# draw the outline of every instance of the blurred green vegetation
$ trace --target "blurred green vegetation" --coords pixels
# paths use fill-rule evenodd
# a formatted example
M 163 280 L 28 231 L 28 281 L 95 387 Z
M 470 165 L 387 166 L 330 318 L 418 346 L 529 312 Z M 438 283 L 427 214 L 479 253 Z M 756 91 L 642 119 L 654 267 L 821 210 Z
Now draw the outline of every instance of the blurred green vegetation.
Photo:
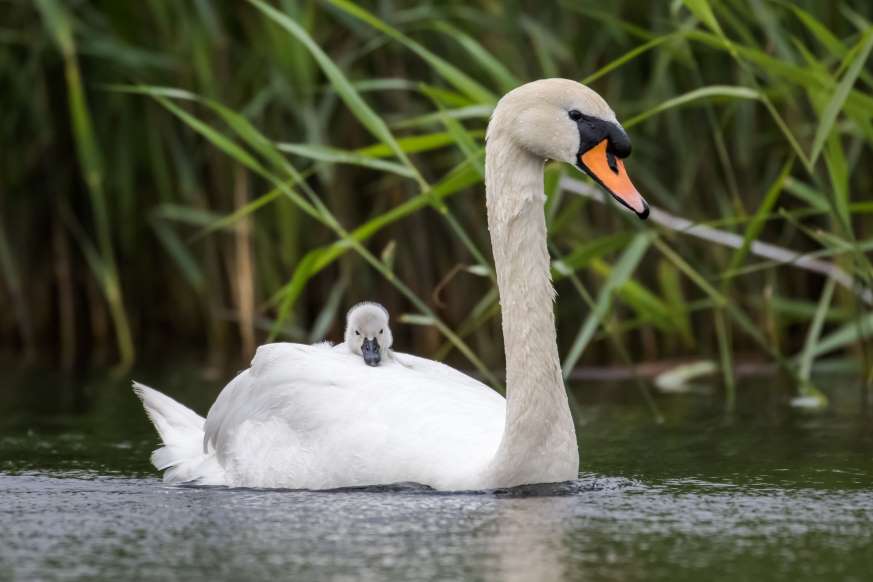
M 66 366 L 120 362 L 191 349 L 217 363 L 249 357 L 254 345 L 273 337 L 298 341 L 338 338 L 346 307 L 362 299 L 380 300 L 395 316 L 399 348 L 486 371 L 501 368 L 503 357 L 484 211 L 483 142 L 488 116 L 499 95 L 528 80 L 556 76 L 582 80 L 610 101 L 635 143 L 628 171 L 650 203 L 675 215 L 740 235 L 740 249 L 719 246 L 655 224 L 636 222 L 610 204 L 596 203 L 558 187 L 563 176 L 584 180 L 573 168 L 549 165 L 547 213 L 559 300 L 556 309 L 566 373 L 579 364 L 618 364 L 681 357 L 711 357 L 721 363 L 730 399 L 736 359 L 775 363 L 806 387 L 814 363 L 824 357 L 854 362 L 869 383 L 873 313 L 860 296 L 871 291 L 873 234 L 873 71 L 870 66 L 873 6 L 868 2 L 754 0 L 478 2 L 225 1 L 0 0 L 5 16 L 0 29 L 0 141 L 0 292 L 7 308 L 0 320 L 1 343 Z M 755 257 L 751 242 L 765 241 L 831 262 L 849 275 L 848 287 L 804 269 Z

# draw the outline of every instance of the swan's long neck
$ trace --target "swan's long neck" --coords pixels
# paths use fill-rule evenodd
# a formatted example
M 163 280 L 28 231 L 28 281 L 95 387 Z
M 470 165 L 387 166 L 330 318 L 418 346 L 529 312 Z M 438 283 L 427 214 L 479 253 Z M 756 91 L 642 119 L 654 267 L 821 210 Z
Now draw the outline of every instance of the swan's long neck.
M 486 187 L 488 222 L 495 262 L 501 307 L 507 376 L 507 412 L 503 438 L 490 468 L 496 481 L 502 486 L 573 479 L 578 475 L 578 447 L 560 367 L 553 309 L 554 291 L 551 282 L 544 210 L 543 160 L 515 145 L 498 131 L 489 131 L 486 158 Z

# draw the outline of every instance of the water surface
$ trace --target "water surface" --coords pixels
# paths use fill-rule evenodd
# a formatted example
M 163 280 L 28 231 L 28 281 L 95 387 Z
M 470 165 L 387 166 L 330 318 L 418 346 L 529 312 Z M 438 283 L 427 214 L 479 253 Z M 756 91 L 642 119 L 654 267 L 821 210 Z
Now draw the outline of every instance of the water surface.
M 505 491 L 444 494 L 411 485 L 330 492 L 283 491 L 165 486 L 146 461 L 156 438 L 125 382 L 99 377 L 66 382 L 53 374 L 6 375 L 0 397 L 0 579 L 211 580 L 271 579 L 314 580 L 869 580 L 873 571 L 873 430 L 870 416 L 850 378 L 819 381 L 834 402 L 830 411 L 818 415 L 789 410 L 786 391 L 774 380 L 741 385 L 738 413 L 726 419 L 717 391 L 656 397 L 667 422 L 658 426 L 634 387 L 617 384 L 588 384 L 575 388 L 584 473 L 573 483 Z M 143 372 L 136 375 L 204 413 L 221 385 L 191 372 L 167 374 Z

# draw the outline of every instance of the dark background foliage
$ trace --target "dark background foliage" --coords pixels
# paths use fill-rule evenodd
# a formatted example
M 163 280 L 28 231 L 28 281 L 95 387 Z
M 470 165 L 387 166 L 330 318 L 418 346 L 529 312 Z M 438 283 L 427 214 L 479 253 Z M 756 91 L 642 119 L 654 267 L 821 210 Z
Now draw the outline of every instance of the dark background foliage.
M 571 168 L 548 166 L 550 244 L 556 264 L 560 350 L 570 363 L 617 364 L 691 356 L 720 359 L 729 385 L 734 359 L 771 362 L 804 379 L 813 360 L 826 356 L 864 371 L 873 319 L 859 294 L 870 293 L 873 172 L 873 74 L 869 66 L 871 3 L 749 0 L 666 2 L 296 2 L 53 0 L 3 0 L 0 33 L 0 262 L 2 266 L 0 343 L 29 357 L 75 367 L 192 352 L 216 364 L 250 358 L 253 346 L 272 337 L 302 341 L 340 337 L 345 308 L 362 299 L 380 300 L 392 311 L 399 348 L 486 369 L 501 368 L 502 351 L 485 224 L 481 158 L 487 116 L 497 97 L 520 82 L 556 75 L 585 81 L 605 97 L 627 127 L 635 146 L 628 170 L 651 204 L 677 216 L 737 234 L 744 243 L 738 251 L 663 226 L 637 223 L 610 204 L 601 204 L 558 188 L 562 176 L 585 180 Z M 822 274 L 756 257 L 748 245 L 757 240 L 817 256 L 847 272 L 848 284 L 830 284 Z M 317 219 L 292 200 L 291 191 L 328 212 Z M 303 36 L 324 51 L 328 65 L 315 59 Z M 407 160 L 374 127 L 382 122 Z M 344 88 L 328 69 L 351 81 Z M 362 247 L 341 239 L 349 231 Z

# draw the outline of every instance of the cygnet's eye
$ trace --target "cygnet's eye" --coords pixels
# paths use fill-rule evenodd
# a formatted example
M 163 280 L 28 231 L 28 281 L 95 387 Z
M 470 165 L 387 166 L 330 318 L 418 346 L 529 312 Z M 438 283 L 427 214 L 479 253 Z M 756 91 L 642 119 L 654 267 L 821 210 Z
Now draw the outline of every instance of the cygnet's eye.
M 575 109 L 568 111 L 569 118 L 573 120 L 573 121 L 577 121 L 582 118 L 582 113 L 579 111 Z
M 360 332 L 357 330 L 355 330 L 355 334 L 359 336 L 360 336 Z
M 383 329 L 380 329 L 379 334 L 381 335 L 383 333 Z

